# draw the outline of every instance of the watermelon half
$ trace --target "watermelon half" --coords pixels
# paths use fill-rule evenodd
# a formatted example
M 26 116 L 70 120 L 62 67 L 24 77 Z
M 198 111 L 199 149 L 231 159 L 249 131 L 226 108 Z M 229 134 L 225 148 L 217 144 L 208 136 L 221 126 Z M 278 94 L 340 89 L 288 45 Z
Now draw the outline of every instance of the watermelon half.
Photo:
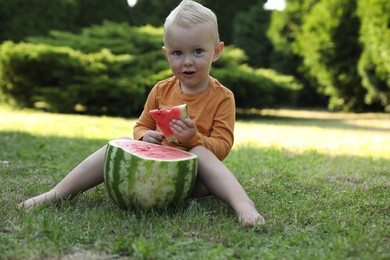
M 172 148 L 140 141 L 128 139 L 117 139 L 109 142 L 107 148 L 104 165 L 104 181 L 109 194 L 112 199 L 120 208 L 125 209 L 137 208 L 140 209 L 163 208 L 173 203 L 180 203 L 188 196 L 194 185 L 197 173 L 197 156 L 191 153 Z
M 163 133 L 168 142 L 173 142 L 176 138 L 173 133 L 170 127 L 169 123 L 174 119 L 182 119 L 188 117 L 188 111 L 187 106 L 188 105 L 184 104 L 183 105 L 179 105 L 171 108 L 172 109 L 154 109 L 149 111 L 150 115 L 156 120 L 156 123 L 161 132 Z

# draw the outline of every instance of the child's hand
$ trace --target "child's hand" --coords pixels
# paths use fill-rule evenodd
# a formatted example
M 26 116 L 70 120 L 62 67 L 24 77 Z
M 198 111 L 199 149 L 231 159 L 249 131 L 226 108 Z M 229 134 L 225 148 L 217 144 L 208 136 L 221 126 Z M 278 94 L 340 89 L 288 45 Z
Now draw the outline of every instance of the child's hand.
M 182 119 L 173 119 L 170 123 L 171 130 L 172 130 L 177 140 L 181 143 L 185 143 L 189 140 L 196 134 L 197 130 L 196 126 L 193 121 L 189 118 L 186 118 Z
M 143 137 L 142 140 L 143 141 L 156 144 L 161 144 L 164 138 L 164 135 L 161 133 L 157 131 L 150 130 L 146 132 Z

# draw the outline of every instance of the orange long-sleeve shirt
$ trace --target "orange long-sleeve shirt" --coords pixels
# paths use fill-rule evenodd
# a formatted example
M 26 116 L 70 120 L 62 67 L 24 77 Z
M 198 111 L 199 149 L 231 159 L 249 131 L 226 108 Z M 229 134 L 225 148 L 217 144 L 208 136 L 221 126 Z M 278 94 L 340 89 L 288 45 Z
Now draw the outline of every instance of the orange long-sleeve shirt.
M 150 116 L 149 111 L 153 109 L 160 108 L 169 109 L 176 105 L 187 104 L 189 116 L 197 126 L 197 132 L 193 138 L 184 144 L 180 144 L 176 141 L 169 144 L 164 138 L 163 145 L 169 146 L 181 149 L 188 150 L 196 146 L 203 146 L 210 150 L 222 161 L 229 153 L 233 145 L 234 139 L 235 107 L 234 96 L 232 92 L 221 84 L 215 79 L 210 76 L 209 87 L 205 90 L 195 94 L 184 93 L 181 89 L 177 78 L 173 76 L 157 83 L 149 94 L 142 113 L 133 129 L 134 139 L 138 140 L 142 139 L 146 131 L 151 130 L 158 130 L 154 119 Z

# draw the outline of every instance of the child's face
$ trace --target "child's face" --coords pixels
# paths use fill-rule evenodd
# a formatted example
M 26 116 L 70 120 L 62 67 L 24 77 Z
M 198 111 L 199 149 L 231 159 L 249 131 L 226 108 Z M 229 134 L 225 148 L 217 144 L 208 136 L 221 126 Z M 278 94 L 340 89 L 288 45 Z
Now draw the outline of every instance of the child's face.
M 184 28 L 176 24 L 172 24 L 166 32 L 165 39 L 165 46 L 163 47 L 163 51 L 169 62 L 172 72 L 180 81 L 182 89 L 192 92 L 200 91 L 207 88 L 209 80 L 209 72 L 212 62 L 218 59 L 224 47 L 223 41 L 216 44 L 216 40 L 213 34 L 209 24 L 204 23 L 193 26 L 190 28 Z

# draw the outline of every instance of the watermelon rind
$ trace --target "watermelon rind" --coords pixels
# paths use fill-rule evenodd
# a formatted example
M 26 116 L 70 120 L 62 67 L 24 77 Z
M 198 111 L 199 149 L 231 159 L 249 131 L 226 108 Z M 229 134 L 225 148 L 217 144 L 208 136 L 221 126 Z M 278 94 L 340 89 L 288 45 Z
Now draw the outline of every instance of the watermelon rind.
M 188 108 L 187 104 L 184 104 L 176 106 L 180 111 L 181 118 L 189 117 L 188 116 Z
M 194 154 L 169 147 L 163 147 L 168 152 L 172 150 L 188 154 L 188 157 L 180 159 L 156 159 L 148 158 L 134 152 L 129 151 L 119 144 L 122 142 L 127 142 L 139 144 L 146 144 L 153 149 L 153 147 L 159 147 L 161 150 L 161 146 L 157 145 L 129 139 L 116 139 L 108 142 L 104 164 L 104 181 L 109 195 L 114 202 L 122 209 L 141 209 L 145 210 L 155 208 L 164 208 L 174 203 L 181 203 L 188 197 L 194 185 L 197 174 L 197 163 L 198 157 Z

